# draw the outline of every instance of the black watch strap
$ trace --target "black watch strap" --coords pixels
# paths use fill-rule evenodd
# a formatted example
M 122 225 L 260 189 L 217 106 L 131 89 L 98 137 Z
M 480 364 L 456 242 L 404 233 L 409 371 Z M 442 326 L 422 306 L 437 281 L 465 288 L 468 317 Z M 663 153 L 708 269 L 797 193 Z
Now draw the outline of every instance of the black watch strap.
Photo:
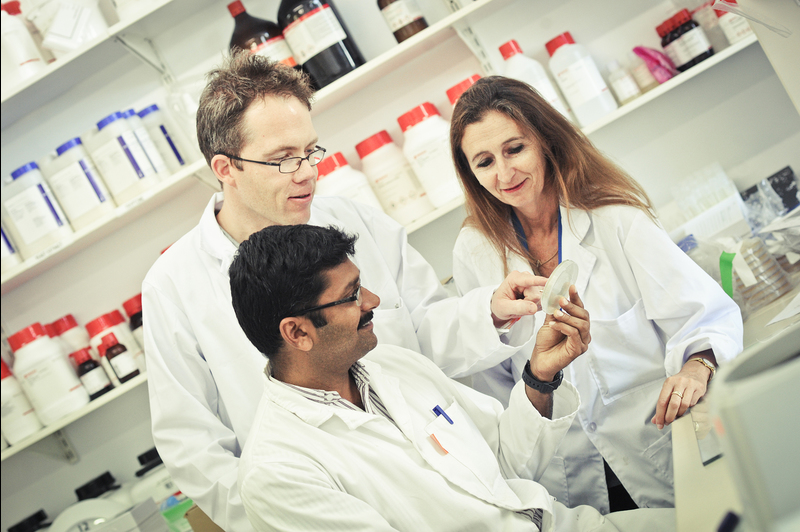
M 530 367 L 530 361 L 527 361 L 522 374 L 522 381 L 528 386 L 541 393 L 548 394 L 553 392 L 561 385 L 563 378 L 563 370 L 560 370 L 555 376 L 553 382 L 544 382 L 535 378 L 532 373 Z

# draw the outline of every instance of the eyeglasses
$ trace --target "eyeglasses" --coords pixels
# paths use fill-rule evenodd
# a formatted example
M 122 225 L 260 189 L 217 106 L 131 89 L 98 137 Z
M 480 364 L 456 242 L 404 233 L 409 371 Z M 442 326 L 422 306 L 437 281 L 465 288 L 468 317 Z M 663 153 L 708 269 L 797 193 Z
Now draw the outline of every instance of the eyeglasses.
M 343 304 L 351 302 L 356 302 L 359 307 L 362 303 L 362 295 L 361 286 L 359 286 L 354 294 L 346 298 L 333 302 L 309 308 L 303 310 L 294 314 L 295 316 L 299 316 L 304 315 L 308 313 Z
M 289 174 L 296 172 L 300 167 L 303 161 L 307 161 L 311 167 L 314 167 L 322 161 L 327 150 L 317 145 L 314 151 L 305 157 L 290 157 L 282 160 L 278 163 L 252 160 L 246 159 L 236 156 L 230 155 L 223 153 L 218 153 L 231 159 L 269 166 L 274 166 L 278 167 L 280 173 Z

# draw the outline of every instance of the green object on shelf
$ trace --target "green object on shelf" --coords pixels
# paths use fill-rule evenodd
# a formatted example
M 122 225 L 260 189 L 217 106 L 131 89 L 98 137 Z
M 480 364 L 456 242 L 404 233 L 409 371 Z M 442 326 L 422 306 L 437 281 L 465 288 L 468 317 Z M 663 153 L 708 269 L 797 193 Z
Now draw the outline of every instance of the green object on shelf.
M 179 503 L 161 512 L 167 522 L 170 532 L 191 532 L 192 530 L 191 526 L 185 516 L 186 512 L 192 507 L 194 503 L 191 499 L 187 498 Z
M 733 299 L 733 282 L 732 273 L 733 267 L 732 263 L 736 253 L 723 252 L 720 256 L 720 268 L 721 284 L 724 291 Z

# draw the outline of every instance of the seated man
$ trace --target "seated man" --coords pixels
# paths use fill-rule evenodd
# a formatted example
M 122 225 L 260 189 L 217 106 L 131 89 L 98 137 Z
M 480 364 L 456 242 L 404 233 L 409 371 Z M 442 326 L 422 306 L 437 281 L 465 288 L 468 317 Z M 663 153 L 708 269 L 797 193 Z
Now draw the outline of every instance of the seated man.
M 301 225 L 266 227 L 242 243 L 230 269 L 232 303 L 243 332 L 259 351 L 268 357 L 263 395 L 239 465 L 240 494 L 248 517 L 257 530 L 423 531 L 506 530 L 674 530 L 674 512 L 669 509 L 624 511 L 605 517 L 586 505 L 571 510 L 556 501 L 534 480 L 541 474 L 575 416 L 580 401 L 574 386 L 561 380 L 561 370 L 589 347 L 589 318 L 573 286 L 561 305 L 565 312 L 550 316 L 539 332 L 525 377 L 512 391 L 508 409 L 504 411 L 499 402 L 447 378 L 431 360 L 401 347 L 377 344 L 371 320 L 380 298 L 360 285 L 360 271 L 351 260 L 356 239 L 334 228 Z

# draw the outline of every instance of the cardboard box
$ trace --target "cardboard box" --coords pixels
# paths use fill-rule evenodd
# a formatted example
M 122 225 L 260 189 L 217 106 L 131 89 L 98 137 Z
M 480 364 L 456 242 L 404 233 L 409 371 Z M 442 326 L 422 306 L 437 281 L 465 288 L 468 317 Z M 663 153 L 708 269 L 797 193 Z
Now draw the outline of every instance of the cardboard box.
M 217 525 L 198 507 L 194 505 L 186 512 L 185 516 L 192 528 L 193 532 L 225 532 Z

